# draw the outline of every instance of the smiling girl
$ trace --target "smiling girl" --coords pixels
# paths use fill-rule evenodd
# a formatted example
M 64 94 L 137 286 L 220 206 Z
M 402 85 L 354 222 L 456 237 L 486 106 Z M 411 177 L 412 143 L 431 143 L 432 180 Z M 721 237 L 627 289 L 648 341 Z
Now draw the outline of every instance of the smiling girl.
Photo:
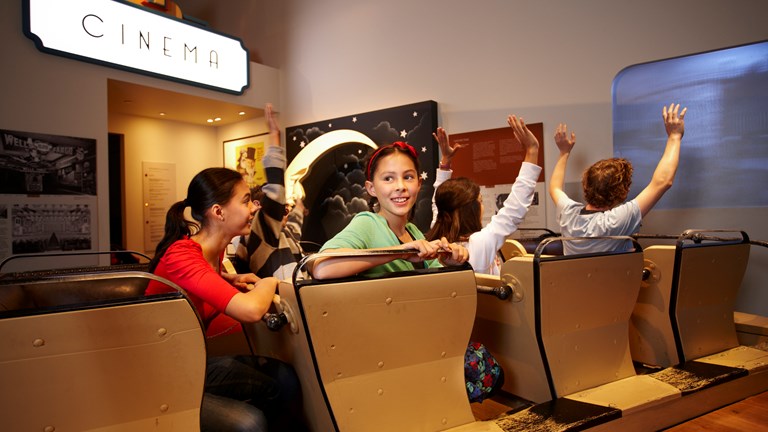
M 344 277 L 360 273 L 367 275 L 376 275 L 394 271 L 412 270 L 417 267 L 440 267 L 444 265 L 461 265 L 468 260 L 468 252 L 462 245 L 449 243 L 444 237 L 430 242 L 425 240 L 423 234 L 409 219 L 421 186 L 421 179 L 418 174 L 418 159 L 415 149 L 407 143 L 397 142 L 379 148 L 372 154 L 367 163 L 365 188 L 371 198 L 379 202 L 377 213 L 367 211 L 358 213 L 344 229 L 322 246 L 321 251 L 348 252 L 359 250 L 371 250 L 416 249 L 418 254 L 408 253 L 391 255 L 356 257 L 326 257 L 316 259 L 311 270 L 313 278 L 322 279 Z

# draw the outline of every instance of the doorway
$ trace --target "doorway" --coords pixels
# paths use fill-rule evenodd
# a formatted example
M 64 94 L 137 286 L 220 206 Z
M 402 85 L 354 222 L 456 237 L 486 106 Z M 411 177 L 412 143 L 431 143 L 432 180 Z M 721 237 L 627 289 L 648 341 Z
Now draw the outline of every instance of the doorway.
M 125 250 L 123 218 L 124 220 L 123 179 L 123 147 L 124 137 L 122 134 L 108 133 L 108 166 L 109 174 L 108 178 L 110 239 L 110 250 Z

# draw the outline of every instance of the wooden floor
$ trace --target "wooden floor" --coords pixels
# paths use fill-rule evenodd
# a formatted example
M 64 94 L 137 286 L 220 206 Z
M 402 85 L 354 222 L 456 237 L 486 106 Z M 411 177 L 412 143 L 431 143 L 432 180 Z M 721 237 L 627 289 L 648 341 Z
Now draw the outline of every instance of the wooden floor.
M 688 421 L 684 423 L 665 430 L 667 432 L 696 432 L 705 431 L 709 432 L 768 431 L 768 392 L 764 392 Z
M 717 410 L 664 430 L 666 432 L 721 432 L 768 431 L 768 391 L 760 394 L 750 397 Z M 510 406 L 506 405 L 495 400 L 490 399 L 480 403 L 472 403 L 472 410 L 477 420 L 491 420 L 510 410 Z

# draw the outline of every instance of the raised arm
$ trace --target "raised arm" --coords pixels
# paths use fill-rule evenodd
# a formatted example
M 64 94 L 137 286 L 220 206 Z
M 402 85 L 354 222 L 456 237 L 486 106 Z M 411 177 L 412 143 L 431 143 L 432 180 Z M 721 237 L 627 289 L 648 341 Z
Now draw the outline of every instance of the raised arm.
M 262 161 L 266 176 L 266 183 L 261 187 L 267 199 L 263 205 L 261 212 L 265 212 L 271 221 L 271 228 L 277 239 L 282 226 L 282 222 L 285 212 L 286 195 L 284 174 L 286 165 L 286 160 L 285 151 L 281 144 L 281 133 L 280 128 L 273 111 L 271 103 L 265 106 L 265 116 L 269 130 L 269 136 Z
M 279 242 L 285 210 L 286 195 L 284 181 L 284 172 L 286 164 L 285 152 L 281 145 L 280 134 L 280 129 L 274 114 L 271 104 L 266 104 L 265 109 L 265 117 L 269 131 L 269 137 L 266 141 L 262 163 L 266 176 L 266 180 L 261 189 L 264 195 L 260 207 L 252 221 L 250 231 L 238 244 L 236 254 L 238 261 L 238 268 L 242 270 L 247 265 L 252 272 L 265 276 L 262 270 L 266 257 L 254 259 L 254 254 L 259 245 L 264 242 L 275 248 L 279 248 Z
M 572 131 L 569 139 L 566 124 L 558 124 L 554 138 L 559 151 L 559 155 L 550 180 L 549 187 L 549 193 L 556 206 L 560 200 L 567 195 L 563 192 L 565 174 L 567 166 L 567 162 L 571 152 L 576 142 L 576 136 Z
M 680 112 L 680 105 L 672 103 L 669 107 L 664 106 L 662 112 L 665 127 L 668 138 L 664 152 L 653 174 L 651 181 L 638 195 L 636 199 L 643 217 L 650 211 L 672 185 L 677 171 L 681 141 L 684 134 L 684 118 L 687 108 L 683 108 Z
M 467 146 L 467 143 L 451 143 L 448 135 L 444 128 L 438 127 L 433 136 L 438 143 L 441 155 L 440 165 L 436 173 L 435 182 L 433 186 L 433 194 L 431 207 L 432 209 L 432 220 L 429 227 L 431 227 L 436 223 L 438 211 L 435 201 L 435 194 L 438 188 L 442 183 L 451 178 L 452 172 L 451 170 L 452 160 L 458 150 Z

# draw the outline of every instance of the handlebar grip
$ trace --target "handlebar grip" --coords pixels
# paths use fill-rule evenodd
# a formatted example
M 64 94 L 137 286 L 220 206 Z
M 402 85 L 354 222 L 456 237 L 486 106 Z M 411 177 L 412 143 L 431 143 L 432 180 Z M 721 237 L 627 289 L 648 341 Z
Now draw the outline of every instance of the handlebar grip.
M 268 329 L 272 331 L 277 331 L 281 329 L 284 325 L 288 323 L 288 319 L 284 313 L 267 313 L 262 317 L 262 321 L 264 321 Z
M 492 295 L 496 297 L 501 300 L 505 300 L 509 298 L 513 295 L 513 288 L 505 283 L 504 285 L 496 287 L 492 287 L 477 285 L 477 292 L 483 294 Z
M 494 295 L 501 300 L 505 300 L 509 298 L 512 294 L 512 288 L 508 285 L 501 285 L 503 286 L 493 288 L 493 295 Z

